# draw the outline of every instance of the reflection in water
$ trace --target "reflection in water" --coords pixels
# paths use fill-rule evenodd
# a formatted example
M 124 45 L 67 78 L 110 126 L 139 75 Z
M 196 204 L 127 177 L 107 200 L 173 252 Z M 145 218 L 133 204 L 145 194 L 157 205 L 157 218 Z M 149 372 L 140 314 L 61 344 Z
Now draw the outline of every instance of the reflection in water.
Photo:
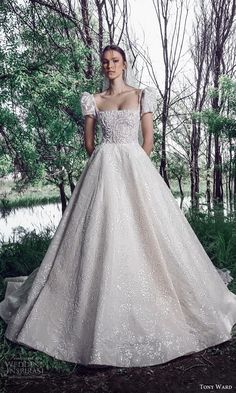
M 7 242 L 12 236 L 16 227 L 20 226 L 24 228 L 25 230 L 30 231 L 35 230 L 37 234 L 47 227 L 57 227 L 62 216 L 60 203 L 53 203 L 31 207 L 14 209 L 9 214 L 4 217 L 0 217 L 0 239 Z

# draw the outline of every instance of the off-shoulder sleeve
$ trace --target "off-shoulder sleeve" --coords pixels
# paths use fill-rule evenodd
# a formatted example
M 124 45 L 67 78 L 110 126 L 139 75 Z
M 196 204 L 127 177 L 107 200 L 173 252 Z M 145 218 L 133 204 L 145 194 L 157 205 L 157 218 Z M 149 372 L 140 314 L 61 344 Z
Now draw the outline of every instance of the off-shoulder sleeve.
M 96 109 L 94 100 L 93 95 L 87 92 L 83 92 L 81 96 L 81 108 L 83 116 L 85 116 L 87 115 L 91 117 L 96 118 Z
M 149 87 L 146 87 L 146 88 L 142 90 L 141 97 L 141 103 L 140 112 L 141 118 L 144 113 L 154 112 L 156 108 L 157 102 L 157 90 L 153 88 Z

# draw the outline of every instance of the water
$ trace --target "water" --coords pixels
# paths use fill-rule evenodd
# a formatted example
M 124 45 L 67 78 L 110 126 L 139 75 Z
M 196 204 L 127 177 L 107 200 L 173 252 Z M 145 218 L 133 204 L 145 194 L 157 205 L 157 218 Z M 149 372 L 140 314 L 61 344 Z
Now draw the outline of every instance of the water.
M 16 227 L 20 226 L 26 230 L 29 231 L 35 230 L 37 233 L 41 232 L 44 228 L 49 227 L 57 227 L 62 216 L 61 209 L 61 204 L 57 203 L 50 203 L 52 204 L 41 205 L 32 207 L 22 208 L 13 209 L 5 218 L 0 218 L 0 238 L 5 241 L 8 241 L 12 236 Z
M 37 234 L 42 231 L 45 227 L 55 228 L 57 227 L 62 216 L 61 211 L 61 203 L 52 203 L 50 204 L 42 205 L 31 207 L 25 208 L 21 208 L 13 209 L 10 213 L 6 218 L 0 218 L 0 238 L 7 242 L 13 235 L 15 229 L 19 226 L 23 228 L 28 231 L 35 230 Z M 184 197 L 182 204 L 182 209 L 186 210 L 190 207 L 191 203 L 190 197 Z M 181 206 L 181 197 L 176 197 L 179 206 Z M 200 203 L 204 204 L 206 199 L 200 198 Z M 205 206 L 201 206 L 203 210 L 207 210 L 206 204 Z
M 4 218 L 0 218 L 0 239 L 1 239 L 7 242 L 13 235 L 16 228 L 20 226 L 28 231 L 36 230 L 36 233 L 40 233 L 44 228 L 49 227 L 57 227 L 62 216 L 60 203 L 51 203 L 49 204 L 42 205 L 31 207 L 27 207 L 14 209 Z M 184 207 L 187 207 L 190 203 L 190 198 L 184 198 Z M 178 203 L 180 207 L 180 198 L 176 198 Z

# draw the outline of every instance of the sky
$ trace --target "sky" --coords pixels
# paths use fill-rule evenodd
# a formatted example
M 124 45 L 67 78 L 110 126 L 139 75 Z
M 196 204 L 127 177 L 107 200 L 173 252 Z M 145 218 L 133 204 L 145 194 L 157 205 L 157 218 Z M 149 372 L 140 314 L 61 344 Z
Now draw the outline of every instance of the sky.
M 130 6 L 130 22 L 131 30 L 138 40 L 142 48 L 146 48 L 148 51 L 155 69 L 155 73 L 160 83 L 162 84 L 164 80 L 164 71 L 162 57 L 162 49 L 159 28 L 155 11 L 152 0 L 129 0 Z M 186 55 L 181 60 L 181 69 L 183 66 L 183 73 L 192 73 L 189 50 L 189 39 L 192 33 L 192 28 L 194 12 L 194 0 L 189 0 L 189 6 L 188 17 L 186 27 L 185 43 L 184 44 L 183 51 Z M 145 72 L 144 79 L 147 83 L 151 84 L 150 79 L 147 72 Z M 176 11 L 174 7 L 171 10 L 173 17 Z M 170 28 L 173 26 L 173 19 L 171 19 Z M 184 13 L 186 13 L 186 9 L 185 7 Z M 175 5 L 175 2 L 171 3 Z

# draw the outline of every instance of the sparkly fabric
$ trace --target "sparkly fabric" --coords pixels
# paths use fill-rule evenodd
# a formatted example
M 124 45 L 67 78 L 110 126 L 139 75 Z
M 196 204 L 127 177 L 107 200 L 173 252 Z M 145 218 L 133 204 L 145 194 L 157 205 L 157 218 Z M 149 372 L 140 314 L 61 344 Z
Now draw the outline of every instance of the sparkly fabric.
M 141 110 L 127 109 L 101 112 L 97 110 L 92 96 L 85 92 L 81 101 L 84 114 L 95 115 L 103 130 L 103 141 L 96 148 L 88 160 L 41 265 L 28 277 L 9 278 L 5 298 L 0 304 L 0 315 L 7 322 L 6 337 L 10 340 L 44 352 L 58 359 L 85 364 L 99 364 L 125 367 L 153 365 L 163 363 L 183 355 L 190 354 L 231 339 L 231 330 L 236 321 L 236 296 L 230 292 L 207 255 L 172 194 L 149 157 L 136 140 L 141 111 L 153 111 L 153 105 L 148 101 L 148 93 L 142 95 Z

